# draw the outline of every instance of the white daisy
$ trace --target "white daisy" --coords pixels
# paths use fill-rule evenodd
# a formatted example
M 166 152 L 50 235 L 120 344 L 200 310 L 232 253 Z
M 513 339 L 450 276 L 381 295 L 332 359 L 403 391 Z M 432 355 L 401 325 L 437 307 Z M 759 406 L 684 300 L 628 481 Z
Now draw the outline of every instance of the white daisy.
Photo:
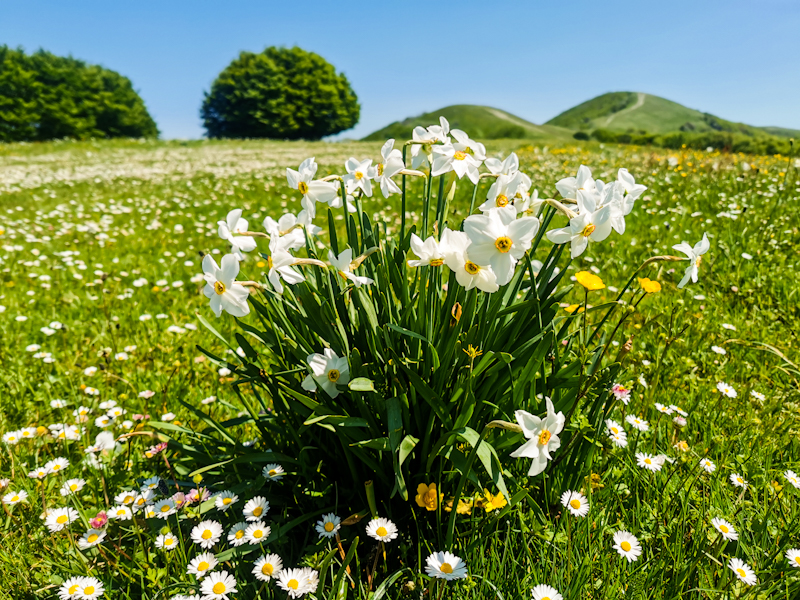
M 285 472 L 282 466 L 278 464 L 268 464 L 262 469 L 262 474 L 268 481 L 272 480 L 273 481 L 280 479 L 285 473 Z
M 168 532 L 169 533 L 161 534 L 156 538 L 155 544 L 156 548 L 165 550 L 169 551 L 177 548 L 179 544 L 179 540 L 173 534 Z
M 91 577 L 82 578 L 77 591 L 74 597 L 78 600 L 95 600 L 103 596 L 105 590 L 103 584 L 95 578 Z
M 728 522 L 722 519 L 718 518 L 714 518 L 711 522 L 712 526 L 718 531 L 722 534 L 723 538 L 727 540 L 738 540 L 738 534 L 732 525 Z
M 736 574 L 737 578 L 747 585 L 750 586 L 755 585 L 758 581 L 756 576 L 750 566 L 738 558 L 731 558 L 728 565 L 731 570 Z
M 211 573 L 207 579 L 202 582 L 200 589 L 204 600 L 213 600 L 217 599 L 228 600 L 228 594 L 232 594 L 237 592 L 237 583 L 234 577 L 226 571 L 218 573 Z
M 737 394 L 736 390 L 728 384 L 724 382 L 718 382 L 716 387 L 718 391 L 728 398 L 736 398 Z
M 626 447 L 628 444 L 627 434 L 625 432 L 621 432 L 616 434 L 610 434 L 610 438 L 615 446 L 620 447 Z
M 341 519 L 332 512 L 322 516 L 322 519 L 316 523 L 315 529 L 319 534 L 321 539 L 323 537 L 332 538 L 336 535 L 340 528 Z
M 198 555 L 190 561 L 187 567 L 187 574 L 193 574 L 199 579 L 201 579 L 218 564 L 218 562 L 214 554 L 210 552 L 205 552 Z
M 147 489 L 153 491 L 157 489 L 160 481 L 160 478 L 156 476 L 143 481 L 141 489 L 143 491 Z
M 562 595 L 554 588 L 547 585 L 541 584 L 534 587 L 531 592 L 532 594 L 532 600 L 563 600 Z
M 273 578 L 279 576 L 283 568 L 283 564 L 281 558 L 276 554 L 269 554 L 258 559 L 254 564 L 252 572 L 259 581 L 269 581 Z
M 752 396 L 758 400 L 763 402 L 766 398 L 766 396 L 765 395 L 754 390 L 751 391 L 751 396 Z
M 106 535 L 106 531 L 95 529 L 89 529 L 77 542 L 79 548 L 83 550 L 102 543 Z
M 57 592 L 60 600 L 70 600 L 74 598 L 80 587 L 83 577 L 70 577 L 62 583 Z
M 245 538 L 248 543 L 255 545 L 265 542 L 271 533 L 271 529 L 269 526 L 265 526 L 262 521 L 256 521 L 248 525 L 245 531 Z
M 244 522 L 240 522 L 233 525 L 228 532 L 227 540 L 232 546 L 237 547 L 246 543 L 245 533 L 248 523 Z
M 800 479 L 792 470 L 787 470 L 784 474 L 785 479 L 796 488 L 800 490 Z
M 67 496 L 78 492 L 84 487 L 86 483 L 84 479 L 69 479 L 62 485 L 59 491 L 62 496 Z
M 800 568 L 800 549 L 788 549 L 785 555 L 791 566 L 795 568 Z
M 366 531 L 369 536 L 378 541 L 387 542 L 394 540 L 398 537 L 398 531 L 396 525 L 388 519 L 384 518 L 377 518 L 372 520 L 367 524 Z
M 664 414 L 668 415 L 672 414 L 673 410 L 671 406 L 666 406 L 662 404 L 658 403 L 655 403 L 655 406 L 658 411 Z
M 230 491 L 224 491 L 216 496 L 215 501 L 215 505 L 218 510 L 225 512 L 238 501 L 238 496 Z
M 132 510 L 127 506 L 119 505 L 112 508 L 108 513 L 108 518 L 123 521 L 132 519 L 133 515 Z
M 730 474 L 730 481 L 734 486 L 744 488 L 742 489 L 747 489 L 748 483 L 742 476 L 737 473 Z
M 625 420 L 628 423 L 636 429 L 645 432 L 649 430 L 649 426 L 648 422 L 633 415 L 628 415 Z
M 427 557 L 426 562 L 425 570 L 429 577 L 450 580 L 460 579 L 467 577 L 467 569 L 465 564 L 461 558 L 449 552 L 436 552 Z
M 713 473 L 716 469 L 716 465 L 712 461 L 707 458 L 700 459 L 700 464 L 704 470 L 708 473 Z
M 176 504 L 172 498 L 167 498 L 156 502 L 153 508 L 155 513 L 158 518 L 166 520 L 173 514 L 177 512 Z
M 287 592 L 292 599 L 301 597 L 309 591 L 306 580 L 306 575 L 302 569 L 282 569 L 278 574 L 278 587 Z
M 614 543 L 613 548 L 616 549 L 619 554 L 630 562 L 635 562 L 642 553 L 642 549 L 636 537 L 626 531 L 619 531 L 614 534 L 613 539 Z
M 136 492 L 129 490 L 124 490 L 115 496 L 114 500 L 117 504 L 126 505 L 131 505 L 134 501 L 136 497 Z
M 48 511 L 45 521 L 45 524 L 51 533 L 54 533 L 62 530 L 67 527 L 73 522 L 79 518 L 78 512 L 74 509 L 70 507 L 64 507 Z
M 28 496 L 27 492 L 23 490 L 18 491 L 10 491 L 2 497 L 2 502 L 10 507 L 26 500 Z
M 570 513 L 577 517 L 584 517 L 589 511 L 589 504 L 587 498 L 577 491 L 565 491 L 561 497 L 561 502 L 562 506 L 568 509 Z
M 624 433 L 624 429 L 620 424 L 613 420 L 607 419 L 605 423 L 610 434 L 615 435 L 620 433 Z
M 654 456 L 646 453 L 636 453 L 636 457 L 638 466 L 653 472 L 660 471 L 663 465 L 663 461 L 656 459 L 658 458 Z
M 245 505 L 243 510 L 243 514 L 246 521 L 256 521 L 264 517 L 270 508 L 269 502 L 264 497 L 256 496 L 248 501 Z
M 223 531 L 221 524 L 212 520 L 206 520 L 201 522 L 191 530 L 190 536 L 193 542 L 205 549 L 212 548 L 219 540 Z

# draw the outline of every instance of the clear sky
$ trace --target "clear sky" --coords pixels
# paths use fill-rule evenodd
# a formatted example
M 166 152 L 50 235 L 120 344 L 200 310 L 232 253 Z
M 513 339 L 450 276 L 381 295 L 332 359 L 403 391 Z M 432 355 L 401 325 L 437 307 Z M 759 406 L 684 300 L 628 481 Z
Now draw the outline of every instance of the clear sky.
M 172 0 L 124 2 L 88 1 L 0 1 L 0 43 L 32 51 L 40 48 L 100 64 L 128 76 L 142 96 L 165 138 L 200 138 L 204 133 L 198 111 L 204 94 L 215 77 L 241 50 L 258 51 L 270 45 L 298 46 L 319 53 L 347 75 L 362 104 L 361 121 L 346 137 L 361 137 L 393 121 L 457 103 L 482 104 L 501 108 L 538 124 L 579 103 L 607 91 L 644 91 L 727 119 L 755 125 L 775 125 L 800 129 L 800 2 L 793 0 L 596 1 L 536 0 L 509 2 L 500 0 L 427 2 L 244 1 L 219 2 Z

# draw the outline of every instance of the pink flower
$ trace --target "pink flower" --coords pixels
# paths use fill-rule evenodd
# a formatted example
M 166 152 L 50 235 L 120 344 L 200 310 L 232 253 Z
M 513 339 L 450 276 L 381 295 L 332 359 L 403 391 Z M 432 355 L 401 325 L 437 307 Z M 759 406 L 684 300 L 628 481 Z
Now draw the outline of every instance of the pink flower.
M 176 507 L 181 508 L 185 504 L 189 504 L 186 495 L 182 492 L 177 492 L 172 496 L 172 500 L 176 503 Z
M 200 490 L 196 489 L 191 489 L 186 496 L 186 504 L 205 501 L 210 497 L 210 492 L 205 488 L 201 488 Z
M 612 392 L 616 399 L 620 400 L 626 405 L 630 402 L 630 390 L 625 388 L 619 384 L 615 384 L 612 388 Z
M 155 395 L 155 392 L 150 390 L 143 390 L 145 391 L 139 392 L 139 397 L 143 398 L 148 399 Z
M 148 458 L 152 458 L 166 449 L 168 444 L 165 441 L 156 445 L 152 446 L 147 450 L 145 452 L 145 456 Z
M 105 511 L 100 511 L 94 518 L 90 519 L 90 524 L 92 528 L 97 529 L 102 529 L 106 525 L 108 521 L 108 517 Z

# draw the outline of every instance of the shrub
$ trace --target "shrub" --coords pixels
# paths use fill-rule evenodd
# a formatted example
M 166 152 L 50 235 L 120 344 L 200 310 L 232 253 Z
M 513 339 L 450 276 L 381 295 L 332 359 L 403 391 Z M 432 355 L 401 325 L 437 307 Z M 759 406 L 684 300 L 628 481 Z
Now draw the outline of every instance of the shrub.
M 588 133 L 584 131 L 577 131 L 573 136 L 574 139 L 582 141 L 587 141 L 591 138 L 590 137 Z
M 72 138 L 155 137 L 159 133 L 141 98 L 133 88 L 129 79 L 113 71 L 68 57 L 60 57 L 41 50 L 29 56 L 22 51 L 3 46 L 0 49 L 0 141 L 40 141 L 59 138 Z
M 360 110 L 357 98 L 345 76 L 337 73 L 332 65 L 319 55 L 295 47 L 290 49 L 271 47 L 260 53 L 243 52 L 221 72 L 204 98 L 201 113 L 208 136 L 214 138 L 249 138 L 316 139 L 352 128 L 358 122 Z

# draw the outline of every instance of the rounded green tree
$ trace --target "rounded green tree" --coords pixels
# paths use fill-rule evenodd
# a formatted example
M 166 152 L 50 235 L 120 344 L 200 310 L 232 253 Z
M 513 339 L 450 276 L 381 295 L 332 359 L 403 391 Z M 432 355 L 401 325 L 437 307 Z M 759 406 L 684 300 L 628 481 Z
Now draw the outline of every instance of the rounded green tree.
M 116 72 L 69 57 L 61 57 L 41 50 L 29 56 L 23 50 L 0 46 L 0 141 L 39 141 L 60 138 L 156 137 L 158 130 L 142 99 L 133 88 L 130 80 Z
M 243 52 L 221 72 L 204 98 L 201 113 L 208 136 L 212 138 L 249 138 L 316 139 L 352 128 L 359 120 L 360 106 L 347 78 L 320 56 L 297 47 L 291 49 L 271 47 L 260 53 Z

